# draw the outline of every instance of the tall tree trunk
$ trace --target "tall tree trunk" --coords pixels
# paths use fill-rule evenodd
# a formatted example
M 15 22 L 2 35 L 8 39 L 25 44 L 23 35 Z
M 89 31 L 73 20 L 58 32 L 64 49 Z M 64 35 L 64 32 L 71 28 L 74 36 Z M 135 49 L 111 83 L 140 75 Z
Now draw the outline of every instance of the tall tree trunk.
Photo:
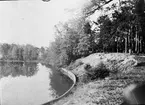
M 117 39 L 117 54 L 118 52 L 118 37 Z
M 131 55 L 131 29 L 129 29 L 128 42 L 128 50 Z M 131 26 L 130 25 L 130 27 L 131 27 Z
M 140 43 L 139 41 L 140 45 L 140 53 L 142 53 L 142 39 L 140 37 Z
M 130 47 L 131 45 L 131 52 L 134 53 L 134 43 L 133 30 L 133 26 L 131 26 L 130 34 L 131 38 L 131 42 Z
M 127 37 L 125 37 L 125 53 L 127 53 Z
M 144 39 L 142 43 L 143 53 L 145 53 L 145 43 Z
M 138 34 L 137 30 L 138 32 L 137 27 L 136 25 L 136 29 L 135 38 L 135 50 L 136 54 L 138 51 Z
M 141 53 L 140 52 L 140 47 L 139 38 L 139 34 L 138 37 L 137 41 L 138 45 L 137 54 Z

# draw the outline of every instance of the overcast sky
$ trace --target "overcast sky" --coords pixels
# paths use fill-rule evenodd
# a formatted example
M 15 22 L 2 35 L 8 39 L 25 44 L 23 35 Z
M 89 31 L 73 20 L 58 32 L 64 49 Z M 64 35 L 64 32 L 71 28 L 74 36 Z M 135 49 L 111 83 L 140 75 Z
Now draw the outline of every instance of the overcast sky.
M 25 44 L 30 44 L 34 45 L 38 47 L 45 46 L 45 47 L 50 45 L 49 44 L 54 38 L 53 31 L 54 29 L 53 28 L 54 24 L 58 23 L 58 21 L 65 21 L 71 17 L 70 13 L 66 13 L 66 11 L 64 10 L 68 9 L 72 11 L 76 9 L 78 7 L 82 5 L 84 0 L 52 0 L 49 2 L 43 2 L 40 0 L 21 0 L 19 1 L 12 1 L 0 2 L 0 43 L 6 43 Z

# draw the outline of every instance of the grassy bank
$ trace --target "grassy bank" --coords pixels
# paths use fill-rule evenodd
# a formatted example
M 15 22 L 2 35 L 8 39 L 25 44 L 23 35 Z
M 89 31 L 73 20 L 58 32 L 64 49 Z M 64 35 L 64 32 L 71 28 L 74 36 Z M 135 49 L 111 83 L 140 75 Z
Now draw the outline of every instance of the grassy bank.
M 78 78 L 78 82 L 76 86 L 72 91 L 69 96 L 65 97 L 54 104 L 55 105 L 109 105 L 120 105 L 123 101 L 123 92 L 124 88 L 130 84 L 137 83 L 142 83 L 145 79 L 145 69 L 143 65 L 134 67 L 133 65 L 136 63 L 136 59 L 137 61 L 141 61 L 141 59 L 142 58 L 134 55 L 122 54 L 115 54 L 111 53 L 113 54 L 93 54 L 85 58 L 80 59 L 75 62 L 68 67 L 77 77 Z M 109 75 L 103 78 L 86 78 L 87 76 L 86 65 L 90 65 L 91 68 L 95 68 L 100 67 L 101 64 L 102 66 L 102 62 L 104 66 L 105 65 L 106 70 L 109 70 Z M 100 70 L 98 69 L 92 69 L 95 70 Z M 142 59 L 143 62 L 145 60 L 143 59 Z M 86 79 L 85 81 L 83 80 Z

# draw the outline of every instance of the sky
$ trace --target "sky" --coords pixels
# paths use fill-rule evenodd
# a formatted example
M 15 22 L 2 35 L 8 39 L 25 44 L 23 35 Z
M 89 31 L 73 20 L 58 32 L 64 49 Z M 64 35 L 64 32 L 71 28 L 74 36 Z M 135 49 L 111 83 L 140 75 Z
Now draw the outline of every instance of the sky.
M 83 5 L 84 0 L 52 0 L 49 2 L 44 2 L 41 0 L 21 0 L 17 1 L 0 1 L 0 43 L 7 43 L 12 44 L 10 43 L 21 44 L 31 44 L 38 47 L 45 46 L 43 47 L 48 47 L 51 41 L 52 42 L 54 39 L 54 25 L 58 23 L 59 21 L 64 22 L 71 18 L 72 17 L 72 13 L 70 13 L 70 11 L 73 12 L 75 11 Z M 69 13 L 68 11 L 69 9 Z

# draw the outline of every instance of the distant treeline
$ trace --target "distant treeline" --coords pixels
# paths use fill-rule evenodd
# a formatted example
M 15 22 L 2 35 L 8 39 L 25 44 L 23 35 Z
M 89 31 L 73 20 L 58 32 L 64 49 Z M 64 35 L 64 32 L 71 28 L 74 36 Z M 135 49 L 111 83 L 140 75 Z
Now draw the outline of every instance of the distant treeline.
M 39 48 L 35 47 L 31 45 L 20 45 L 12 44 L 2 43 L 4 44 L 0 44 L 0 53 L 1 57 L 0 59 L 3 60 L 8 60 L 23 61 L 29 61 L 38 60 L 39 54 Z

